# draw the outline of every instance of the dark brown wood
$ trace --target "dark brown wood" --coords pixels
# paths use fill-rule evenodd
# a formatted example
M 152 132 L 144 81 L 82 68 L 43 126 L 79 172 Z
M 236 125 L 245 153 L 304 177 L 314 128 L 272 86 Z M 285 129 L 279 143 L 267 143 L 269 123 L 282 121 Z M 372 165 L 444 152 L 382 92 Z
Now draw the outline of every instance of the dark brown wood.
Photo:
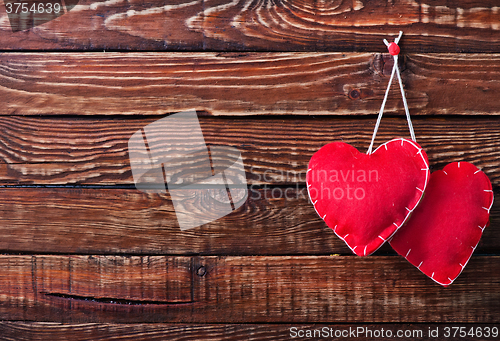
M 169 196 L 145 194 L 135 190 L 101 189 L 4 189 L 0 192 L 0 214 L 3 218 L 0 223 L 2 234 L 0 241 L 0 250 L 28 252 L 170 254 L 305 254 L 351 253 L 348 249 L 319 218 L 307 200 L 307 193 L 302 189 L 299 193 L 292 187 L 287 193 L 289 199 L 285 199 L 284 191 L 252 190 L 246 203 L 235 212 L 214 222 L 201 227 L 184 231 L 180 230 Z M 484 247 L 488 250 L 500 244 L 500 240 L 496 236 L 497 225 L 492 230 L 493 245 Z
M 142 193 L 136 190 L 104 189 L 71 189 L 57 188 L 1 189 L 0 194 L 0 229 L 2 233 L 0 248 L 3 252 L 56 253 L 161 254 L 180 255 L 200 254 L 209 255 L 298 255 L 353 254 L 348 248 L 318 216 L 307 198 L 306 189 L 297 190 L 292 187 L 270 187 L 261 190 L 251 189 L 246 203 L 234 212 L 211 223 L 196 228 L 180 231 L 173 205 L 168 195 Z M 485 230 L 476 254 L 497 254 L 500 247 L 500 201 L 496 200 L 491 212 L 491 225 Z M 394 254 L 389 245 L 384 245 L 376 254 Z
M 29 257 L 12 255 L 3 257 L 3 291 L 14 297 L 25 292 L 27 285 L 32 286 L 32 292 L 23 298 L 37 300 L 38 296 L 57 295 L 71 295 L 76 292 L 82 297 L 104 300 L 112 299 L 118 302 L 125 300 L 135 304 L 146 304 L 153 302 L 160 304 L 169 304 L 188 303 L 192 302 L 191 267 L 191 259 L 184 257 L 149 256 L 144 257 L 98 256 L 33 256 Z M 10 280 L 18 278 L 18 284 Z
M 132 119 L 114 118 L 64 118 L 0 117 L 0 185 L 30 185 L 34 184 L 49 185 L 134 185 L 128 151 L 128 140 L 139 129 L 153 122 L 159 118 L 136 118 Z M 297 117 L 285 119 L 253 118 L 221 118 L 199 117 L 206 144 L 211 145 L 230 145 L 241 151 L 246 172 L 247 182 L 251 185 L 287 185 L 304 184 L 307 165 L 312 155 L 327 142 L 340 141 L 352 144 L 361 151 L 367 150 L 375 124 L 376 118 L 327 118 Z M 496 188 L 500 183 L 500 120 L 493 118 L 464 119 L 460 118 L 430 119 L 413 118 L 413 122 L 418 141 L 428 154 L 432 170 L 440 169 L 450 162 L 463 161 L 471 162 L 485 171 Z M 399 118 L 384 118 L 377 136 L 376 145 L 396 137 L 409 137 L 406 120 Z M 155 138 L 161 138 L 162 132 L 154 133 Z
M 333 115 L 376 114 L 380 107 L 390 73 L 392 58 L 388 55 L 373 54 L 307 53 L 225 53 L 221 54 L 207 53 L 50 53 L 2 53 L 0 57 L 0 94 L 3 104 L 0 108 L 0 115 L 161 115 L 195 108 L 211 115 L 235 115 L 290 114 Z M 499 115 L 496 93 L 500 90 L 500 55 L 437 54 L 433 55 L 409 55 L 401 67 L 406 68 L 402 73 L 412 115 Z M 385 112 L 403 114 L 403 106 L 398 86 L 395 82 Z
M 474 257 L 461 275 L 451 287 L 444 289 L 425 276 L 399 256 L 359 258 L 354 256 L 274 257 L 180 257 L 58 256 L 8 256 L 0 256 L 1 271 L 0 276 L 0 319 L 5 320 L 30 320 L 72 323 L 89 322 L 123 322 L 250 323 L 275 322 L 292 323 L 331 322 L 362 323 L 393 322 L 422 322 L 499 323 L 498 312 L 500 306 L 500 260 L 498 256 Z
M 500 323 L 500 200 L 491 209 L 491 221 L 472 259 L 456 282 L 446 290 L 425 276 L 386 245 L 369 258 L 356 257 L 319 218 L 307 198 L 304 180 L 308 162 L 313 153 L 329 141 L 344 141 L 366 151 L 393 63 L 382 41 L 404 30 L 400 66 L 418 141 L 428 153 L 432 171 L 454 161 L 469 161 L 483 169 L 492 181 L 494 192 L 500 192 L 500 105 L 500 8 L 497 0 L 291 1 L 168 0 L 164 1 L 83 0 L 73 10 L 52 21 L 23 32 L 11 32 L 4 4 L 0 4 L 0 339 L 99 340 L 125 338 L 135 340 L 290 340 L 290 327 L 311 328 L 428 329 L 428 322 L 439 328 L 447 324 Z M 180 231 L 170 195 L 145 193 L 135 190 L 127 145 L 132 134 L 166 114 L 195 108 L 208 146 L 230 145 L 242 152 L 250 198 L 233 213 L 198 228 Z M 394 83 L 375 145 L 398 136 L 409 137 L 398 86 Z M 201 197 L 217 206 L 220 196 Z M 410 339 L 436 340 L 425 334 Z M 31 13 L 22 25 L 30 25 L 34 17 Z M 155 130 L 153 139 L 162 139 L 163 133 Z
M 7 340 L 41 340 L 60 341 L 67 340 L 80 341 L 109 340 L 125 338 L 132 341 L 139 340 L 200 341 L 233 341 L 250 340 L 254 341 L 269 340 L 284 341 L 293 338 L 299 339 L 300 335 L 305 335 L 300 340 L 312 340 L 307 335 L 318 337 L 334 339 L 336 335 L 350 335 L 360 341 L 371 341 L 380 340 L 385 338 L 373 336 L 378 332 L 385 336 L 390 335 L 397 337 L 398 333 L 409 333 L 407 338 L 399 337 L 398 340 L 409 340 L 417 338 L 421 340 L 436 340 L 436 337 L 429 336 L 429 328 L 434 331 L 439 327 L 440 335 L 444 335 L 446 327 L 452 327 L 457 325 L 427 324 L 340 324 L 200 324 L 157 323 L 131 324 L 72 324 L 2 321 L 0 325 L 0 335 Z M 479 338 L 468 336 L 459 340 L 474 341 Z M 465 324 L 468 332 L 472 326 L 476 332 L 475 326 Z M 485 326 L 481 324 L 482 332 Z M 487 326 L 493 329 L 493 324 Z
M 0 8 L 2 23 L 0 27 L 1 48 L 10 50 L 47 49 L 101 50 L 105 49 L 136 50 L 211 50 L 230 51 L 239 50 L 305 51 L 385 51 L 382 39 L 396 35 L 400 29 L 406 33 L 401 45 L 405 52 L 500 52 L 500 14 L 497 1 L 462 0 L 451 2 L 445 0 L 403 1 L 380 2 L 360 0 L 351 1 L 319 2 L 284 1 L 262 2 L 250 0 L 234 1 L 221 0 L 181 1 L 166 1 L 157 0 L 145 2 L 101 1 L 83 0 L 73 10 L 61 17 L 27 31 L 13 33 L 7 20 L 5 6 Z

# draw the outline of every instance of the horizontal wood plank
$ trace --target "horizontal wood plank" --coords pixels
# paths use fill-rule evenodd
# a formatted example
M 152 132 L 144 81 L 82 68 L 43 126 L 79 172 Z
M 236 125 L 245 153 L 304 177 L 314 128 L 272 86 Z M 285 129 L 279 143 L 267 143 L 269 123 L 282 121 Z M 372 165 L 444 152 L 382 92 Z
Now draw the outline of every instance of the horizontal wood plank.
M 83 257 L 79 256 L 66 257 L 54 256 L 37 256 L 29 257 L 12 255 L 4 257 L 6 267 L 1 276 L 2 282 L 7 284 L 1 294 L 15 296 L 26 292 L 25 282 L 35 281 L 31 284 L 35 290 L 25 299 L 36 300 L 38 295 L 55 295 L 64 296 L 77 292 L 80 296 L 104 300 L 111 299 L 117 302 L 124 301 L 140 304 L 153 302 L 157 304 L 175 304 L 192 302 L 191 269 L 191 258 L 158 256 L 144 257 L 98 256 Z M 19 282 L 18 286 L 8 280 L 13 277 L 19 277 Z M 61 271 L 66 275 L 61 277 Z
M 155 121 L 158 118 L 136 118 L 132 119 L 114 118 L 68 118 L 0 117 L 0 185 L 134 185 L 131 169 L 127 142 L 136 131 Z M 361 151 L 367 150 L 375 124 L 376 118 L 290 118 L 285 119 L 251 118 L 222 118 L 200 117 L 200 123 L 206 143 L 211 146 L 228 145 L 236 148 L 241 152 L 248 185 L 287 185 L 304 184 L 307 165 L 312 155 L 325 144 L 335 141 L 350 143 Z M 426 151 L 430 161 L 431 170 L 441 169 L 450 162 L 466 161 L 474 164 L 487 174 L 495 187 L 500 186 L 500 120 L 493 118 L 462 119 L 458 118 L 429 119 L 414 118 L 413 122 L 418 142 Z M 409 137 L 408 126 L 403 118 L 383 118 L 374 146 L 397 137 Z M 162 139 L 162 131 L 155 130 L 152 134 L 154 139 Z
M 384 336 L 391 335 L 395 337 L 406 333 L 407 337 L 398 337 L 398 340 L 413 340 L 417 338 L 424 341 L 437 339 L 429 335 L 429 328 L 434 331 L 438 328 L 444 336 L 445 327 L 453 327 L 458 325 L 418 324 L 308 324 L 212 324 L 146 323 L 119 324 L 113 323 L 99 324 L 95 323 L 75 324 L 66 324 L 41 322 L 1 321 L 0 326 L 0 335 L 7 340 L 40 340 L 61 341 L 65 340 L 80 341 L 109 340 L 126 338 L 131 341 L 139 340 L 180 341 L 239 341 L 243 340 L 256 341 L 269 340 L 282 341 L 300 337 L 301 340 L 316 340 L 320 337 L 333 339 L 340 335 L 355 337 L 360 341 L 372 341 L 378 339 L 373 335 L 380 335 L 381 331 Z M 468 336 L 459 340 L 470 341 L 478 339 Z M 466 325 L 468 332 L 472 326 L 476 332 L 476 326 Z M 488 325 L 491 334 L 492 325 Z M 481 325 L 483 331 L 486 325 Z
M 0 263 L 3 270 L 0 274 L 0 319 L 5 320 L 29 320 L 70 323 L 97 322 L 116 322 L 251 323 L 279 322 L 286 323 L 336 322 L 356 323 L 371 322 L 430 322 L 499 323 L 498 312 L 500 305 L 500 260 L 498 256 L 474 257 L 456 282 L 446 289 L 436 284 L 400 257 L 310 257 L 199 257 L 161 260 L 149 262 L 147 257 L 115 257 L 109 259 L 105 256 L 20 256 L 0 255 Z M 172 281 L 180 281 L 182 285 L 164 289 L 169 293 L 178 290 L 182 296 L 186 287 L 193 286 L 192 302 L 165 304 L 161 302 L 142 302 L 127 298 L 139 295 L 142 300 L 164 296 L 159 288 Z M 101 297 L 103 288 L 109 288 L 114 297 Z M 184 275 L 189 265 L 192 273 L 191 279 Z M 173 267 L 179 270 L 167 271 Z
M 283 187 L 272 187 L 260 189 L 250 189 L 247 201 L 231 214 L 202 226 L 182 231 L 179 227 L 170 195 L 142 193 L 136 190 L 104 189 L 75 189 L 55 188 L 1 189 L 0 194 L 0 230 L 2 234 L 0 241 L 0 250 L 4 252 L 103 254 L 151 254 L 190 255 L 194 254 L 215 255 L 255 255 L 339 254 L 352 255 L 351 251 L 318 216 L 308 198 L 305 188 Z M 500 247 L 500 201 L 496 200 L 491 211 L 491 225 L 486 229 L 475 254 L 498 254 Z M 384 245 L 376 254 L 394 254 L 389 245 Z
M 110 50 L 213 50 L 224 51 L 247 50 L 298 51 L 385 51 L 382 39 L 396 34 L 400 29 L 406 33 L 402 45 L 405 52 L 500 52 L 500 14 L 497 1 L 461 0 L 452 2 L 441 0 L 375 2 L 363 0 L 349 1 L 324 1 L 320 2 L 286 1 L 261 2 L 253 0 L 230 1 L 226 0 L 180 0 L 137 2 L 83 0 L 68 13 L 57 19 L 23 32 L 12 32 L 4 5 L 0 7 L 0 35 L 3 49 L 14 50 L 37 49 Z
M 260 115 L 264 114 L 351 115 L 377 114 L 382 101 L 392 65 L 392 59 L 389 54 L 291 53 L 126 53 L 1 53 L 0 58 L 0 96 L 2 100 L 0 115 L 161 115 L 169 112 L 177 112 L 194 108 L 210 115 Z M 402 75 L 412 115 L 500 115 L 496 93 L 500 92 L 500 55 L 437 54 L 433 55 L 409 55 L 404 59 Z M 404 113 L 398 86 L 394 82 L 385 113 Z

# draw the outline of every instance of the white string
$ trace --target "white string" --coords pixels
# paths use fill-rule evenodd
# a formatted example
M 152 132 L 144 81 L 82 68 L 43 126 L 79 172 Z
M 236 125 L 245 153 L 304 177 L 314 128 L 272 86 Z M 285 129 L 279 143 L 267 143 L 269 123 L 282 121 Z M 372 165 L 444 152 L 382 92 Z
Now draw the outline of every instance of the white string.
M 398 67 L 395 67 L 396 71 L 398 77 L 399 85 L 401 92 L 405 110 L 406 117 L 408 122 L 408 126 L 410 131 L 411 139 L 416 143 L 416 139 L 412 123 L 410 116 L 409 110 L 405 94 L 401 77 L 400 72 Z M 397 58 L 395 58 L 395 63 L 397 62 Z
M 389 81 L 384 97 L 379 113 L 377 120 L 372 137 L 371 143 L 367 152 L 367 154 L 371 154 L 375 138 L 381 121 L 388 96 L 395 72 L 397 74 L 399 85 L 401 92 L 406 115 L 411 136 L 412 140 L 416 142 L 413 126 L 411 120 L 407 102 L 401 77 L 400 72 L 398 66 L 398 55 L 393 55 L 394 63 L 393 67 Z M 400 30 L 399 35 L 395 40 L 395 43 L 398 44 L 403 32 Z M 384 39 L 385 46 L 389 46 L 388 40 Z
M 375 138 L 380 124 L 384 109 L 388 96 L 392 81 L 393 81 L 394 76 L 395 72 L 395 68 L 393 67 L 388 85 L 385 94 L 379 113 L 377 120 L 372 137 L 371 143 L 368 150 L 367 154 L 371 154 Z M 397 61 L 397 56 L 395 56 L 395 61 Z

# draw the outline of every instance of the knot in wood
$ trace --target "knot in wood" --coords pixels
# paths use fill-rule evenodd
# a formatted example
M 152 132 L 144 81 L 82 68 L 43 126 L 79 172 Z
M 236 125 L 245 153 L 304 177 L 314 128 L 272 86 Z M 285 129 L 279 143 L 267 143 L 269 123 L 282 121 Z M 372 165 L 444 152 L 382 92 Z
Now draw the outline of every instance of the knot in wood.
M 201 277 L 205 275 L 206 273 L 206 268 L 203 266 L 201 266 L 197 269 L 196 274 Z

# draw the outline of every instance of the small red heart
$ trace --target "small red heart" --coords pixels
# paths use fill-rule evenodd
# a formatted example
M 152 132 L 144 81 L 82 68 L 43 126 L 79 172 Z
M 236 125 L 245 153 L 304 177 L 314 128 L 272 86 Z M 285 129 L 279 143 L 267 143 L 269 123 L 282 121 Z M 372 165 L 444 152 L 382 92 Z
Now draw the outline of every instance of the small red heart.
M 350 145 L 342 142 L 334 142 L 326 145 L 313 155 L 309 163 L 306 179 L 309 196 L 318 214 L 326 223 L 350 248 L 356 255 L 365 256 L 375 251 L 400 228 L 419 202 L 426 187 L 429 176 L 427 155 L 417 143 L 404 139 L 395 139 L 383 144 L 369 155 L 360 152 Z
M 489 223 L 489 212 L 493 202 L 493 193 L 491 184 L 487 176 L 472 164 L 466 162 L 450 163 L 441 171 L 437 171 L 432 173 L 423 199 L 407 223 L 393 238 L 390 243 L 396 252 L 404 257 L 422 272 L 438 283 L 444 286 L 450 285 L 460 274 L 472 255 L 481 237 L 483 230 Z

